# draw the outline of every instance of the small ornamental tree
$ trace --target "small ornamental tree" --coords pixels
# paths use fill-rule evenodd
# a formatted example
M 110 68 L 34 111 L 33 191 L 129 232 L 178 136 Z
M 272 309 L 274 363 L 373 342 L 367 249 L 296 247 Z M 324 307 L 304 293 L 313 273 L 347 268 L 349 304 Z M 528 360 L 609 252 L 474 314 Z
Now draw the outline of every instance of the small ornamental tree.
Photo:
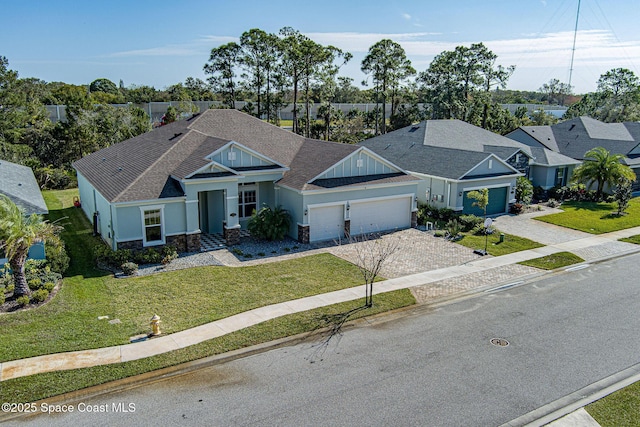
M 617 187 L 614 192 L 614 198 L 618 208 L 617 215 L 623 215 L 628 207 L 630 201 L 632 197 L 632 182 L 622 176 L 618 181 Z
M 517 203 L 521 203 L 526 205 L 530 204 L 533 196 L 533 186 L 530 180 L 523 176 L 518 177 L 516 182 L 515 197 Z
M 467 197 L 476 201 L 472 203 L 472 206 L 476 206 L 483 210 L 483 216 L 486 220 L 486 209 L 488 205 L 489 201 L 489 192 L 487 188 L 482 188 L 484 189 L 471 191 L 467 193 Z

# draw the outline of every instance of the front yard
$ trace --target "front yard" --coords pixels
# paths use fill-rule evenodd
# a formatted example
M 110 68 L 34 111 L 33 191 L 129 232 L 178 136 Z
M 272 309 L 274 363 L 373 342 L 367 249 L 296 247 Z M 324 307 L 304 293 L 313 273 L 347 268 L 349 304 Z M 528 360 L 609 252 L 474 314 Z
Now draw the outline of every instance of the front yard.
M 361 274 L 357 267 L 333 255 L 323 254 L 249 267 L 201 267 L 117 280 L 111 274 L 93 267 L 92 247 L 102 242 L 91 236 L 90 225 L 80 210 L 71 205 L 75 190 L 44 192 L 50 211 L 50 221 L 57 221 L 65 227 L 63 234 L 72 261 L 62 287 L 54 299 L 42 306 L 28 310 L 0 315 L 0 362 L 53 353 L 126 344 L 131 336 L 150 332 L 149 320 L 155 313 L 162 318 L 162 333 L 172 333 L 262 306 L 363 284 Z M 6 401 L 30 401 L 145 372 L 326 326 L 324 319 L 328 313 L 339 313 L 361 305 L 363 301 L 358 300 L 277 319 L 185 349 L 129 363 L 30 376 L 0 383 L 0 396 Z M 415 300 L 408 289 L 376 296 L 373 308 L 361 311 L 360 317 L 414 304 Z M 108 321 L 116 319 L 120 322 L 113 324 Z M 100 321 L 98 316 L 110 316 Z
M 560 207 L 564 212 L 538 217 L 536 219 L 545 222 L 594 234 L 600 234 L 640 226 L 640 198 L 637 197 L 632 199 L 625 215 L 620 216 L 616 215 L 617 208 L 615 203 L 578 202 L 566 201 Z

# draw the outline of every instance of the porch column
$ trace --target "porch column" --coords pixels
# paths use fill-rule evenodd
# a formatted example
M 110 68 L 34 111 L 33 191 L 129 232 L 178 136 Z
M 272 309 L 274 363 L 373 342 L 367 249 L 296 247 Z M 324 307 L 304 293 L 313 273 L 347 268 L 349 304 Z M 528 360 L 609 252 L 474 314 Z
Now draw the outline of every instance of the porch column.
M 238 207 L 238 184 L 234 182 L 228 185 L 225 190 L 225 223 L 223 232 L 227 246 L 238 244 L 240 239 L 240 229 Z

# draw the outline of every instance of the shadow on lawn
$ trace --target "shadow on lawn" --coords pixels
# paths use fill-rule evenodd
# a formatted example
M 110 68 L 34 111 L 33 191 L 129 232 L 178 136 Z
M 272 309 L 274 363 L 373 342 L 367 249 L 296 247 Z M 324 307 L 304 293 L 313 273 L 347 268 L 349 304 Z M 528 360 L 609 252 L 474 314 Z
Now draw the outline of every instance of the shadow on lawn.
M 92 230 L 91 225 L 81 209 L 74 207 L 70 207 L 56 210 L 50 210 L 48 220 L 64 228 L 60 234 L 60 236 L 65 243 L 66 249 L 70 259 L 69 267 L 64 277 L 82 276 L 86 278 L 103 277 L 112 273 L 97 268 L 95 264 L 93 256 L 94 252 L 94 247 L 103 243 L 100 238 L 92 236 Z

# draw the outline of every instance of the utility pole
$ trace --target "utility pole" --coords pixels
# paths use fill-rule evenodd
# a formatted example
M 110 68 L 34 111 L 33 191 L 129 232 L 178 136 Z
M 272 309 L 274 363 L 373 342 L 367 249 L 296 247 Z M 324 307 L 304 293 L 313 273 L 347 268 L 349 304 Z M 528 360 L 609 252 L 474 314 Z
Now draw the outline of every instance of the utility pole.
M 578 26 L 580 8 L 581 0 L 578 0 L 578 4 L 575 24 L 574 33 L 572 52 L 568 85 L 570 89 L 571 86 L 573 69 L 575 52 L 576 46 L 576 42 Z

